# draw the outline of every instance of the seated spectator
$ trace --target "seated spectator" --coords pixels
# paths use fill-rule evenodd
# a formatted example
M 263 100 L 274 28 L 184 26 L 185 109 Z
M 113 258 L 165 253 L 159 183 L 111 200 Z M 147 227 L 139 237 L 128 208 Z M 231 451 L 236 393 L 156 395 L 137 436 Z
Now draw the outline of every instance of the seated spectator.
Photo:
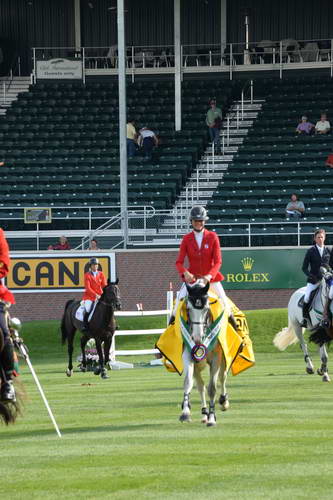
M 49 245 L 48 250 L 70 250 L 71 248 L 67 239 L 65 236 L 61 236 L 60 238 L 59 236 L 59 241 L 57 244 L 53 245 Z
M 142 127 L 139 132 L 139 136 L 138 141 L 139 146 L 143 148 L 144 156 L 147 160 L 151 159 L 153 148 L 158 145 L 158 140 L 155 134 L 152 130 L 147 127 Z
M 93 239 L 90 241 L 89 250 L 95 251 L 93 250 L 100 250 L 99 245 L 98 247 L 98 243 L 96 239 Z
M 313 133 L 314 129 L 314 125 L 310 122 L 308 120 L 307 116 L 302 116 L 301 121 L 298 125 L 296 129 L 297 134 L 310 135 Z
M 5 162 L 4 164 L 4 161 L 1 161 L 0 164 L 0 166 L 4 166 Z
M 329 154 L 326 160 L 325 165 L 331 168 L 333 168 L 333 153 L 332 153 L 330 154 Z
M 316 124 L 315 126 L 315 130 L 316 134 L 327 134 L 330 130 L 330 123 L 327 119 L 327 115 L 324 113 L 322 113 L 320 119 Z
M 291 201 L 287 204 L 286 209 L 286 217 L 294 217 L 299 218 L 303 216 L 305 211 L 304 203 L 298 199 L 298 197 L 295 193 L 291 193 Z

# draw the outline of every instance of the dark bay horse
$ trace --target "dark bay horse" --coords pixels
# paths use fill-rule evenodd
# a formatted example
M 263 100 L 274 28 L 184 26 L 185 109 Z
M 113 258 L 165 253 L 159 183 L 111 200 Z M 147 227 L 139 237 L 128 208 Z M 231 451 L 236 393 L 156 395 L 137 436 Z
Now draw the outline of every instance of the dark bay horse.
M 121 305 L 120 300 L 120 293 L 118 285 L 118 279 L 114 284 L 108 280 L 107 286 L 103 289 L 103 293 L 97 303 L 92 317 L 89 323 L 89 329 L 88 333 L 82 332 L 81 343 L 82 358 L 81 367 L 81 371 L 86 371 L 86 361 L 85 348 L 86 344 L 91 337 L 95 340 L 97 352 L 99 357 L 99 368 L 94 374 L 100 374 L 102 378 L 108 378 L 106 367 L 109 361 L 109 354 L 113 335 L 116 328 L 116 324 L 114 316 L 114 311 L 120 309 Z M 68 354 L 69 358 L 68 367 L 66 373 L 70 377 L 73 373 L 73 365 L 72 361 L 74 337 L 77 329 L 82 331 L 83 323 L 75 317 L 76 312 L 80 305 L 79 301 L 70 300 L 66 303 L 64 312 L 61 323 L 62 341 L 63 345 L 67 340 L 68 346 Z M 102 350 L 102 342 L 105 346 Z

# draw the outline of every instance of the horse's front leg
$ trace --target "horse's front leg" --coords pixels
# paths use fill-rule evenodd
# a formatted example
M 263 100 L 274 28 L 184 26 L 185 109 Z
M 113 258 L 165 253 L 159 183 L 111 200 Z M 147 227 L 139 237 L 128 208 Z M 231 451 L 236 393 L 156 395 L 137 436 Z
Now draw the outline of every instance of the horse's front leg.
M 94 372 L 95 375 L 99 375 L 102 377 L 101 378 L 105 379 L 109 378 L 107 371 L 104 364 L 104 357 L 101 340 L 99 338 L 95 338 L 96 348 L 98 354 L 99 360 L 99 366 Z
M 191 415 L 190 394 L 193 387 L 193 377 L 194 365 L 189 352 L 185 348 L 183 352 L 184 374 L 184 395 L 182 405 L 182 412 L 179 418 L 180 422 L 191 422 Z
M 221 411 L 225 411 L 229 409 L 230 406 L 226 386 L 227 376 L 226 363 L 224 354 L 222 354 L 222 358 L 221 363 L 220 372 L 221 394 L 219 400 Z
M 306 364 L 306 372 L 309 374 L 314 374 L 314 367 L 311 359 L 308 352 L 308 348 L 304 338 L 303 332 L 303 328 L 297 323 L 296 322 L 292 322 L 292 326 L 294 329 L 296 335 L 300 343 L 301 348 L 303 352 L 305 364 Z
M 108 332 L 104 341 L 104 358 L 105 368 L 107 369 L 111 369 L 110 360 L 110 352 L 112 340 L 113 333 L 111 332 Z
M 207 426 L 216 426 L 215 402 L 217 389 L 217 384 L 219 372 L 221 364 L 221 354 L 220 350 L 215 352 L 214 350 L 212 359 L 210 363 L 210 379 L 207 390 L 210 399 L 209 404 L 209 410 Z
M 81 360 L 80 369 L 82 372 L 86 372 L 87 369 L 86 354 L 85 348 L 87 343 L 89 339 L 87 336 L 83 335 L 81 338 L 81 343 L 80 341 L 81 349 Z
M 320 348 L 319 353 L 320 351 L 320 358 L 322 363 L 320 368 L 317 371 L 318 375 L 322 376 L 322 381 L 325 382 L 330 382 L 331 380 L 328 373 L 328 365 L 327 367 L 328 359 L 328 355 L 326 347 L 326 344 L 323 344 Z
M 204 381 L 202 375 L 203 367 L 201 363 L 199 363 L 194 364 L 194 376 L 197 384 L 197 388 L 200 396 L 201 402 L 201 411 L 202 417 L 201 422 L 205 424 L 207 424 L 208 418 L 208 413 L 206 399 L 206 389 Z M 206 361 L 201 362 L 206 364 Z

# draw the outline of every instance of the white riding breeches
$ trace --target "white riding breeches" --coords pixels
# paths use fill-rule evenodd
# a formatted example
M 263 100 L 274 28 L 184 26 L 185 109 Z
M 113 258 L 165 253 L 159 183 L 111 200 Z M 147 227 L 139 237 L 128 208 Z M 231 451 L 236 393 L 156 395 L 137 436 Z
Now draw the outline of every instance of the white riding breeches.
M 86 312 L 88 313 L 90 312 L 92 307 L 93 301 L 89 299 L 86 299 L 84 302 L 84 307 Z
M 214 282 L 210 283 L 209 291 L 213 292 L 222 302 L 224 307 L 227 307 L 227 298 L 223 287 L 221 282 Z M 180 289 L 177 293 L 175 303 L 173 310 L 173 316 L 175 316 L 179 303 L 180 299 L 181 300 L 188 295 L 188 292 L 186 287 L 186 283 L 183 283 Z M 228 312 L 228 317 L 230 314 L 230 312 Z
M 319 287 L 320 283 L 321 282 L 319 282 L 315 284 L 309 283 L 307 283 L 304 298 L 304 302 L 307 303 L 309 302 L 311 292 Z

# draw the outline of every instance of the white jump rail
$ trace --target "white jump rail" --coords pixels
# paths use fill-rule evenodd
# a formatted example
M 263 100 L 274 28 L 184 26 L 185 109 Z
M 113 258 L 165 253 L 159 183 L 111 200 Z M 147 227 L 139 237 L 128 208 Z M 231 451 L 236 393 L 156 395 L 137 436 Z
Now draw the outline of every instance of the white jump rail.
M 164 329 L 144 329 L 138 330 L 134 330 L 116 330 L 113 336 L 112 343 L 110 350 L 110 364 L 113 369 L 128 368 L 133 368 L 133 364 L 129 363 L 123 363 L 116 360 L 116 356 L 131 356 L 152 354 L 156 354 L 160 351 L 154 349 L 116 350 L 116 337 L 125 336 L 152 335 L 158 335 L 163 333 Z M 167 309 L 163 310 L 147 311 L 142 310 L 134 311 L 115 311 L 115 317 L 132 317 L 155 316 L 167 316 L 166 327 L 171 316 L 173 305 L 173 292 L 170 285 L 170 289 L 167 293 Z

